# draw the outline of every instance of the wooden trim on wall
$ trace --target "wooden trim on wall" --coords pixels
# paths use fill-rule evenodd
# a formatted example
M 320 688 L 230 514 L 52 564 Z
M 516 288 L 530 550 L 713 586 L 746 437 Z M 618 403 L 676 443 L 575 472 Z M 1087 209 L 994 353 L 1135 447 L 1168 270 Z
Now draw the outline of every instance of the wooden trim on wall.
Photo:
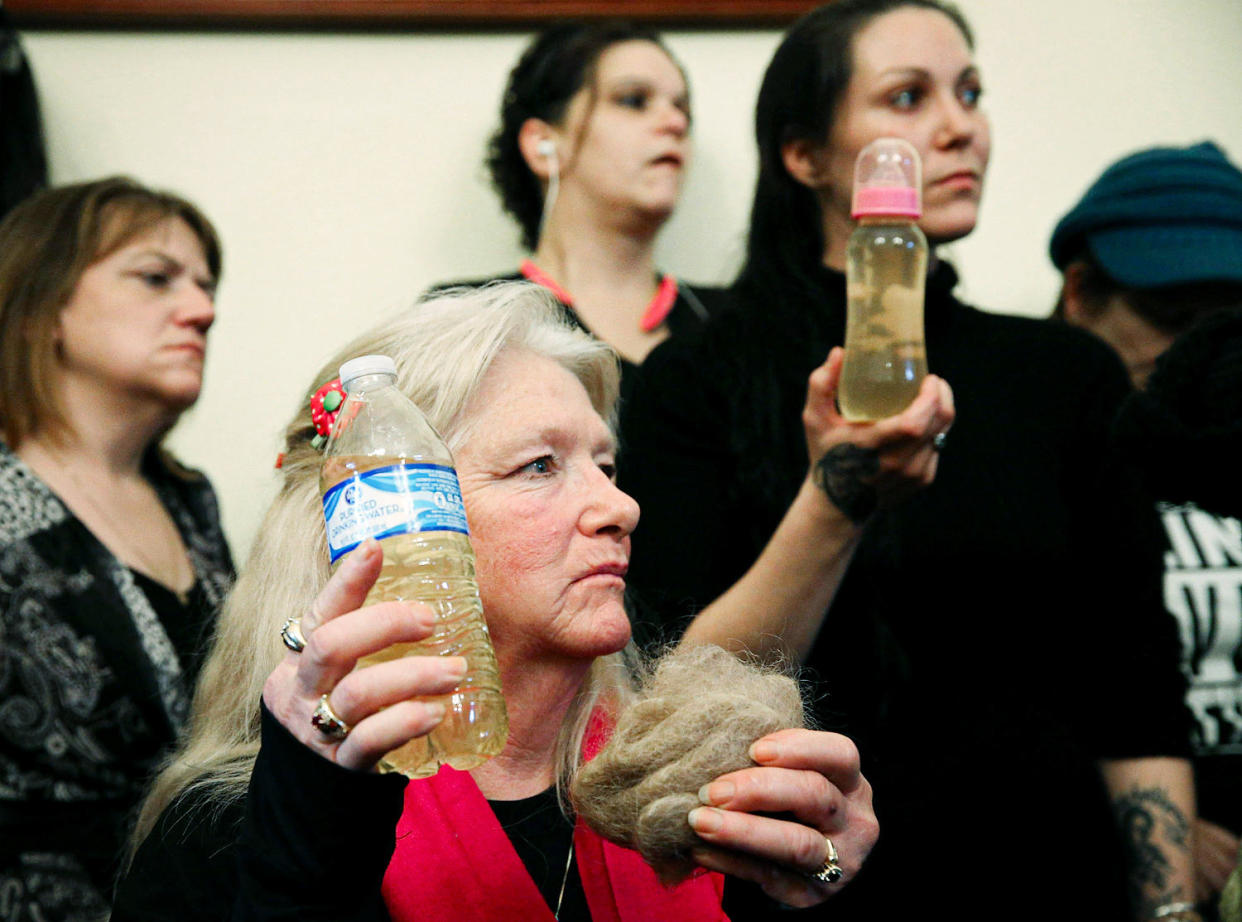
M 409 29 L 459 27 L 478 29 L 526 26 L 563 18 L 623 18 L 665 25 L 724 26 L 784 25 L 824 0 L 3 0 L 3 6 L 17 26 L 29 28 L 327 28 L 400 28 Z

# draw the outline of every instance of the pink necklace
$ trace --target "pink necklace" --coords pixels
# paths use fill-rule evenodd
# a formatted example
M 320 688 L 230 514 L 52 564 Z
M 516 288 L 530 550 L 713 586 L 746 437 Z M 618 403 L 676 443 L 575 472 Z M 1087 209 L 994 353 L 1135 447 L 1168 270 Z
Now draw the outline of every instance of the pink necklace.
M 645 332 L 652 332 L 662 324 L 671 310 L 676 300 L 678 291 L 677 281 L 673 276 L 666 274 L 661 277 L 655 294 L 639 320 L 639 328 Z M 572 296 L 561 286 L 528 258 L 521 262 L 519 270 L 524 277 L 548 289 L 565 305 L 572 308 L 575 304 Z

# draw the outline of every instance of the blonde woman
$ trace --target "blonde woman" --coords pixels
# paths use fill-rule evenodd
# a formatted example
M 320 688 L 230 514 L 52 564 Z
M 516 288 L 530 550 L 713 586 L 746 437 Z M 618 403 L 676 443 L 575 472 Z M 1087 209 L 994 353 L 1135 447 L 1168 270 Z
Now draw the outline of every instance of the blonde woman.
M 301 410 L 288 429 L 281 487 L 226 610 L 198 692 L 191 735 L 156 784 L 139 824 L 139 847 L 112 919 L 498 919 L 722 919 L 720 876 L 704 873 L 666 889 L 636 853 L 608 843 L 560 812 L 557 795 L 578 763 L 588 719 L 618 715 L 631 697 L 623 656 L 631 635 L 622 595 L 637 507 L 614 483 L 615 442 L 609 423 L 619 386 L 615 352 L 568 324 L 550 295 L 532 284 L 511 283 L 432 299 L 352 342 L 315 377 L 309 393 L 351 355 L 380 352 L 395 359 L 400 387 L 424 410 L 454 452 L 475 551 L 480 592 L 496 651 L 511 724 L 504 752 L 470 774 L 443 769 L 434 778 L 411 781 L 369 772 L 384 752 L 435 727 L 443 713 L 416 697 L 451 690 L 464 674 L 460 659 L 415 657 L 353 670 L 356 659 L 391 644 L 427 636 L 431 612 L 422 606 L 388 602 L 359 609 L 381 563 L 377 545 L 364 544 L 329 578 L 310 410 Z M 752 752 L 756 766 L 719 778 L 687 820 L 704 841 L 694 858 L 705 867 L 754 879 L 787 904 L 812 905 L 840 888 L 823 873 L 831 863 L 851 878 L 876 838 L 869 791 L 850 741 L 835 734 L 789 729 L 763 738 Z M 311 724 L 322 695 L 347 729 L 332 740 Z M 297 615 L 308 640 L 300 653 L 281 645 L 281 625 Z

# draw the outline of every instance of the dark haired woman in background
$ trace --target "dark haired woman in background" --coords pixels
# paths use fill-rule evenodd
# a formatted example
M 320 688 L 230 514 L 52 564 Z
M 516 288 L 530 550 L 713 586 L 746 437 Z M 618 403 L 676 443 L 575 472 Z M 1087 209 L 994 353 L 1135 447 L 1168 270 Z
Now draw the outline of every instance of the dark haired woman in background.
M 505 209 L 517 222 L 532 257 L 522 262 L 519 274 L 550 289 L 583 327 L 618 350 L 623 360 L 622 403 L 634 378 L 630 373 L 662 339 L 699 327 L 708 318 L 710 297 L 655 269 L 655 239 L 677 204 L 690 154 L 691 103 L 684 73 L 655 32 L 623 22 L 589 23 L 570 22 L 549 27 L 528 47 L 512 71 L 502 102 L 500 123 L 488 146 L 487 167 Z
M 648 358 L 623 424 L 622 483 L 644 509 L 630 583 L 674 618 L 710 604 L 714 618 L 693 623 L 689 636 L 800 656 L 826 685 L 820 720 L 857 738 L 874 790 L 882 834 L 871 861 L 833 908 L 833 919 L 1191 919 L 1193 886 L 1186 830 L 1194 812 L 1175 625 L 1161 604 L 1156 524 L 1126 470 L 1107 459 L 1108 427 L 1127 388 L 1124 373 L 1106 349 L 1075 332 L 1032 320 L 988 315 L 955 300 L 953 268 L 933 257 L 927 287 L 928 362 L 953 387 L 956 415 L 929 487 L 896 506 L 876 495 L 874 470 L 885 471 L 866 440 L 894 421 L 844 427 L 845 443 L 829 448 L 803 433 L 816 405 L 831 405 L 840 359 L 844 328 L 844 260 L 854 157 L 877 136 L 902 136 L 921 153 L 924 179 L 922 227 L 933 247 L 963 237 L 975 224 L 991 143 L 968 26 L 956 10 L 933 0 L 840 0 L 806 15 L 787 33 L 763 79 L 756 116 L 760 163 L 745 266 L 733 291 L 739 309 L 723 312 L 692 342 L 673 339 Z M 741 576 L 785 561 L 780 620 L 761 633 L 718 634 L 728 617 Z M 1134 854 L 1131 909 L 1114 810 Z M 922 452 L 941 426 L 927 425 L 908 449 Z M 802 540 L 773 561 L 770 547 L 792 533 Z
M 161 448 L 162 437 L 198 398 L 222 254 L 212 225 L 193 205 L 176 196 L 116 178 L 45 190 L 20 203 L 0 225 L 0 879 L 0 913 L 7 922 L 80 922 L 105 918 L 130 818 L 150 775 L 187 721 L 192 690 L 212 619 L 233 575 L 213 492 L 205 478 L 182 467 Z

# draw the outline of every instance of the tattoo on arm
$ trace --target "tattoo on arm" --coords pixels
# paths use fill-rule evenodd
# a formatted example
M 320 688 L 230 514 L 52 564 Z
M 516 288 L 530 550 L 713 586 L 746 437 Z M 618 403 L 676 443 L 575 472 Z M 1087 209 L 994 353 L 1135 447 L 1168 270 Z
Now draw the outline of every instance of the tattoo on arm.
M 861 523 L 873 512 L 877 504 L 877 492 L 872 480 L 879 471 L 879 452 L 874 449 L 864 448 L 846 442 L 831 449 L 815 464 L 814 481 L 843 513 L 855 523 Z
M 1114 798 L 1113 803 L 1114 811 L 1128 855 L 1130 885 L 1133 902 L 1140 918 L 1150 918 L 1157 907 L 1166 903 L 1194 899 L 1180 884 L 1170 884 L 1171 863 L 1170 858 L 1175 851 L 1190 852 L 1190 821 L 1161 787 L 1140 788 L 1136 787 Z

